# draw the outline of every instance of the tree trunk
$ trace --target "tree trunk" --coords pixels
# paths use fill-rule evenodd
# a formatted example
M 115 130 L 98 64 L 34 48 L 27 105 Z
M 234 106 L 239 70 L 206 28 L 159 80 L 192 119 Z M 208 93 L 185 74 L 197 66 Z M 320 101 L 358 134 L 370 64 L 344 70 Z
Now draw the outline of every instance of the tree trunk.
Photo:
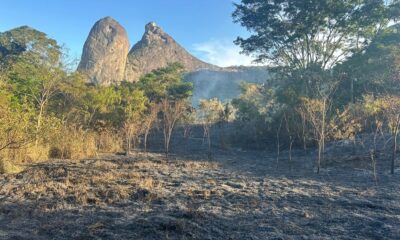
M 395 130 L 397 131 L 394 133 L 393 139 L 394 137 L 393 144 L 392 160 L 391 163 L 391 174 L 394 174 L 395 163 L 397 152 L 397 134 L 398 136 L 397 132 L 399 130 Z
M 169 146 L 172 132 L 172 128 L 169 126 L 165 126 L 164 135 L 164 139 L 165 153 L 167 158 L 168 158 L 169 152 Z
M 35 143 L 35 147 L 37 147 L 39 142 L 39 138 L 38 137 L 42 122 L 43 113 L 44 109 L 44 104 L 42 103 L 40 103 L 40 106 L 38 118 L 36 128 Z
M 282 116 L 279 127 L 278 128 L 276 133 L 277 141 L 277 152 L 276 165 L 276 169 L 278 169 L 279 162 L 280 156 L 280 133 L 282 125 L 283 119 L 283 118 Z
M 209 125 L 205 125 L 204 127 L 204 131 L 207 139 L 208 151 L 208 158 L 210 161 L 212 156 L 211 149 L 211 140 L 210 131 L 210 127 Z
M 322 144 L 321 140 L 319 140 L 318 145 L 318 152 L 317 167 L 317 172 L 319 175 L 320 170 L 321 158 L 322 148 Z
M 127 140 L 127 154 L 125 155 L 130 155 L 131 153 L 131 134 L 132 133 L 128 132 L 126 142 Z
M 289 138 L 290 143 L 289 141 L 289 164 L 290 172 L 292 172 L 292 152 L 293 140 L 291 135 Z
M 319 159 L 318 174 L 320 169 L 321 163 L 321 161 L 324 161 L 325 144 L 325 140 L 326 116 L 326 106 L 327 102 L 326 99 L 324 99 L 323 104 L 323 111 L 321 133 L 321 143 L 319 157 Z
M 147 153 L 147 142 L 149 131 L 147 128 L 144 135 L 144 152 Z

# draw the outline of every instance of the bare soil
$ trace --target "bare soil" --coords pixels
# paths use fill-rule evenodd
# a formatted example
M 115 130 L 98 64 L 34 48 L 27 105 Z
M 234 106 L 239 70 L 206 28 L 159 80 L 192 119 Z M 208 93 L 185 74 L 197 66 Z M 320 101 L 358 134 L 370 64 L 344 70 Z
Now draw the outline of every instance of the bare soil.
M 400 239 L 400 170 L 393 175 L 388 174 L 385 162 L 378 165 L 378 177 L 376 182 L 369 167 L 368 159 L 361 157 L 345 159 L 334 165 L 336 159 L 329 159 L 320 174 L 316 174 L 309 158 L 295 152 L 291 163 L 285 154 L 277 163 L 276 156 L 262 152 L 228 151 L 218 151 L 211 161 L 200 155 L 188 156 L 172 156 L 168 159 L 157 153 L 139 153 L 133 156 L 102 155 L 96 158 L 79 161 L 67 160 L 54 160 L 29 167 L 22 173 L 11 175 L 0 175 L 0 239 L 283 239 Z

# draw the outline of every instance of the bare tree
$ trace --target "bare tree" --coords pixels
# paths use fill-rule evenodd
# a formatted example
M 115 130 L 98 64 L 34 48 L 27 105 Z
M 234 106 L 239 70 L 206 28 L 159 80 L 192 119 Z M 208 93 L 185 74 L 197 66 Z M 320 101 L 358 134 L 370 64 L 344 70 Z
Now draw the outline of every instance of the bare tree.
M 318 99 L 307 99 L 303 99 L 303 103 L 302 110 L 307 114 L 307 118 L 310 123 L 313 127 L 314 137 L 318 144 L 317 172 L 318 173 L 320 172 L 321 162 L 324 160 L 325 142 L 327 135 L 326 133 L 327 119 L 330 103 L 328 98 Z
M 148 136 L 152 127 L 157 119 L 159 111 L 160 111 L 160 107 L 159 105 L 155 103 L 151 103 L 148 113 L 145 118 L 143 123 L 144 133 L 144 151 L 147 152 L 147 148 Z
M 188 109 L 186 101 L 184 100 L 171 101 L 166 98 L 164 98 L 160 103 L 162 115 L 162 120 L 164 139 L 164 143 L 165 153 L 168 158 L 170 142 L 174 128 L 177 122 L 184 114 L 187 110 Z
M 135 149 L 138 136 L 140 132 L 141 125 L 141 120 L 140 116 L 136 116 L 136 113 L 125 120 L 123 127 L 123 130 L 125 134 L 126 148 L 126 154 L 129 155 L 132 153 L 132 149 Z
M 282 126 L 283 120 L 283 116 L 280 121 L 279 127 L 278 127 L 276 132 L 277 148 L 276 166 L 276 168 L 278 168 L 280 156 L 280 134 Z
M 400 97 L 396 96 L 392 96 L 388 95 L 388 96 L 383 97 L 381 101 L 384 116 L 387 122 L 387 125 L 389 130 L 391 134 L 393 146 L 392 144 L 391 172 L 391 174 L 394 174 L 395 162 L 397 155 L 397 139 L 399 134 L 400 128 Z
M 212 156 L 211 147 L 211 132 L 210 132 L 213 125 L 223 121 L 222 117 L 224 116 L 224 112 L 225 110 L 224 106 L 222 102 L 215 98 L 215 99 L 206 100 L 202 100 L 200 101 L 200 105 L 199 118 L 203 126 L 204 132 L 204 136 L 207 140 L 208 150 L 208 157 L 210 160 Z
M 292 126 L 288 118 L 288 114 L 286 113 L 284 113 L 284 116 L 286 131 L 288 135 L 289 141 L 289 161 L 290 171 L 292 171 L 292 150 L 294 139 L 294 137 L 292 133 L 291 126 Z

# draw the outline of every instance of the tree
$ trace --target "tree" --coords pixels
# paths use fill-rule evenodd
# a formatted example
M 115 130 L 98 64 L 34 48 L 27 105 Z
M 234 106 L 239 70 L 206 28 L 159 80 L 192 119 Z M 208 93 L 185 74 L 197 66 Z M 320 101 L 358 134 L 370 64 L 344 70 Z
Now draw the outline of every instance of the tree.
M 4 83 L 3 77 L 4 75 L 0 74 L 0 152 L 7 149 L 14 148 L 14 149 L 19 148 L 23 146 L 31 141 L 32 134 L 32 130 L 31 125 L 29 121 L 31 112 L 26 104 L 18 104 L 17 102 L 13 102 L 14 95 L 7 91 L 5 81 Z
M 357 49 L 366 44 L 377 32 L 388 24 L 388 20 L 395 17 L 392 10 L 396 5 L 390 4 L 386 5 L 384 0 L 352 0 L 348 1 L 342 0 L 335 1 L 325 0 L 312 0 L 308 1 L 286 0 L 273 1 L 255 0 L 242 0 L 241 3 L 235 4 L 236 8 L 233 14 L 234 22 L 239 23 L 253 34 L 247 38 L 238 37 L 235 43 L 241 46 L 244 53 L 255 55 L 257 61 L 262 62 L 267 61 L 275 66 L 293 69 L 306 69 L 312 66 L 316 65 L 323 69 L 329 69 L 349 56 Z
M 65 73 L 62 69 L 49 67 L 44 64 L 32 64 L 21 58 L 11 66 L 11 67 L 8 73 L 8 78 L 15 94 L 21 101 L 26 101 L 33 104 L 36 110 L 36 136 L 35 145 L 38 146 L 39 137 L 43 124 L 43 119 L 50 101 L 55 96 L 59 89 L 61 83 L 65 77 Z
M 164 142 L 165 153 L 168 158 L 169 150 L 169 148 L 172 135 L 174 129 L 178 120 L 183 116 L 188 109 L 188 105 L 187 102 L 183 101 L 170 101 L 166 98 L 162 100 L 160 104 L 162 113 L 162 122 L 163 126 Z
M 126 139 L 126 150 L 127 154 L 131 154 L 132 145 L 131 147 L 132 141 L 135 143 L 140 131 L 143 124 L 143 116 L 146 109 L 146 105 L 147 99 L 142 90 L 125 88 L 121 89 L 122 93 L 122 103 L 124 115 L 123 125 L 123 129 L 125 133 Z
M 163 127 L 164 141 L 165 152 L 168 157 L 169 147 L 173 131 L 177 121 L 185 115 L 185 113 L 189 111 L 188 103 L 187 99 L 191 96 L 193 87 L 191 83 L 185 82 L 183 79 L 184 69 L 182 65 L 178 63 L 168 64 L 167 67 L 156 70 L 142 77 L 138 83 L 139 89 L 143 90 L 145 94 L 148 98 L 150 103 L 154 103 L 159 105 L 161 115 L 161 123 Z
M 57 44 L 56 40 L 50 38 L 44 33 L 27 26 L 23 26 L 5 32 L 0 34 L 0 69 L 11 65 L 14 61 L 18 61 L 18 58 L 23 57 L 31 63 L 34 64 L 38 64 L 45 63 L 54 66 L 61 63 L 61 47 Z
M 36 114 L 35 118 L 36 124 L 36 146 L 38 145 L 39 135 L 42 129 L 43 121 L 47 106 L 58 90 L 59 85 L 66 75 L 62 65 L 61 50 L 54 39 L 49 38 L 43 33 L 34 29 L 24 26 L 0 34 L 0 53 L 3 57 L 1 63 L 1 68 L 6 71 L 7 77 L 7 83 L 21 103 L 25 101 L 32 104 L 36 110 Z
M 273 73 L 273 80 L 279 82 L 277 92 L 280 102 L 284 103 L 294 110 L 302 98 L 315 98 L 315 87 L 323 76 L 329 74 L 336 74 L 337 78 L 341 78 L 343 69 L 335 68 L 354 54 L 360 54 L 381 31 L 387 27 L 389 23 L 397 22 L 399 5 L 397 0 L 390 1 L 378 0 L 311 0 L 307 1 L 289 0 L 275 0 L 271 1 L 257 0 L 243 0 L 235 5 L 236 9 L 233 14 L 234 21 L 247 29 L 251 34 L 249 38 L 238 37 L 235 43 L 241 47 L 243 53 L 256 57 L 256 61 L 269 64 Z M 354 87 L 350 87 L 350 97 L 354 95 L 353 91 Z M 350 86 L 354 85 L 354 79 L 350 78 Z
M 232 104 L 236 109 L 236 123 L 240 125 L 238 128 L 242 130 L 240 137 L 241 142 L 253 147 L 261 147 L 260 145 L 265 141 L 265 137 L 269 135 L 270 131 L 275 131 L 279 121 L 279 117 L 282 113 L 284 106 L 278 101 L 276 94 L 275 89 L 266 85 L 262 85 L 243 83 L 241 86 L 241 93 L 239 97 L 232 100 Z
M 400 88 L 400 49 L 400 26 L 397 24 L 384 29 L 383 29 L 374 37 L 369 45 L 361 52 L 354 55 L 338 67 L 342 72 L 346 74 L 346 81 L 340 87 L 340 98 L 343 101 L 350 101 L 354 103 L 357 100 L 362 100 L 364 95 L 374 93 L 379 95 L 390 93 L 388 94 L 398 95 Z
M 199 109 L 200 109 L 198 118 L 203 126 L 204 132 L 204 136 L 205 136 L 207 140 L 208 150 L 208 158 L 211 159 L 211 130 L 212 126 L 219 123 L 223 121 L 224 114 L 225 108 L 223 103 L 217 99 L 211 99 L 209 100 L 200 100 Z
M 327 123 L 327 117 L 329 109 L 329 104 L 328 99 L 313 99 L 303 98 L 303 105 L 302 110 L 307 114 L 307 119 L 313 127 L 315 140 L 317 141 L 318 145 L 317 171 L 319 174 L 321 165 L 321 161 L 323 161 L 324 155 L 325 142 L 327 135 L 326 129 Z
M 366 108 L 368 108 L 370 113 L 381 115 L 385 122 L 387 128 L 391 135 L 392 140 L 393 144 L 392 148 L 391 167 L 391 174 L 394 174 L 395 162 L 397 155 L 397 144 L 398 146 L 397 140 L 400 130 L 400 96 L 386 95 L 385 96 L 379 97 L 372 101 L 367 102 Z
M 144 131 L 144 151 L 147 152 L 147 148 L 148 136 L 153 125 L 156 120 L 157 120 L 158 114 L 160 111 L 160 105 L 155 103 L 150 103 L 148 107 L 147 112 L 145 115 L 145 118 L 143 123 Z
M 168 98 L 173 100 L 178 99 L 185 99 L 191 96 L 193 85 L 190 83 L 183 81 L 184 72 L 184 68 L 182 64 L 176 63 L 171 63 L 167 67 L 154 70 L 150 73 L 143 76 L 138 83 L 138 88 L 144 91 L 150 102 L 160 103 L 163 99 Z
M 226 148 L 225 141 L 225 128 L 226 124 L 227 124 L 234 121 L 235 119 L 235 112 L 231 102 L 228 102 L 224 104 L 224 108 L 222 112 L 220 112 L 220 116 L 219 117 L 220 121 L 216 124 L 219 126 L 220 130 L 220 140 L 221 148 L 224 149 Z
M 319 81 L 319 84 L 315 86 L 315 92 L 313 95 L 318 96 L 314 98 L 303 98 L 300 107 L 300 112 L 303 112 L 307 120 L 313 128 L 314 138 L 318 144 L 317 172 L 318 174 L 320 171 L 321 163 L 324 159 L 325 146 L 325 142 L 328 136 L 328 125 L 331 120 L 331 114 L 333 99 L 334 94 L 338 83 L 331 79 L 325 82 L 323 81 Z M 326 78 L 330 77 L 325 75 Z

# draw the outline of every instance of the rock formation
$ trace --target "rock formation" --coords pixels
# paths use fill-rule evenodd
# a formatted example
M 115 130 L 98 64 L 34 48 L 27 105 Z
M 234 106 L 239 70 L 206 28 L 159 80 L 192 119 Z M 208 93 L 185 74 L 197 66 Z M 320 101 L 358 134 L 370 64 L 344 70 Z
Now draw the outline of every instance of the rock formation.
M 91 30 L 83 48 L 82 57 L 79 65 L 78 70 L 87 74 L 91 83 L 105 85 L 115 84 L 120 82 L 124 79 L 127 57 L 129 49 L 129 42 L 127 34 L 124 28 L 116 21 L 110 17 L 106 17 L 97 21 Z
M 222 68 L 202 61 L 193 56 L 182 47 L 176 41 L 153 22 L 148 23 L 145 27 L 145 33 L 139 42 L 135 44 L 129 52 L 129 43 L 126 31 L 121 25 L 110 17 L 107 17 L 100 20 L 94 25 L 84 46 L 82 57 L 78 70 L 86 72 L 89 77 L 89 81 L 95 84 L 106 85 L 117 84 L 122 81 L 137 82 L 142 75 L 166 66 L 170 63 L 178 62 L 182 64 L 188 73 L 185 77 L 186 81 L 192 82 L 194 86 L 193 97 L 193 105 L 197 105 L 200 99 L 218 98 L 221 100 L 226 101 L 235 97 L 240 94 L 240 89 L 239 85 L 243 81 L 251 83 L 263 83 L 268 77 L 268 70 L 264 67 L 234 67 Z
M 167 66 L 169 63 L 180 62 L 184 67 L 186 71 L 191 72 L 202 69 L 218 69 L 218 67 L 204 62 L 196 58 L 189 53 L 172 38 L 153 22 L 149 22 L 145 27 L 145 32 L 141 40 L 133 46 L 129 53 L 126 68 L 126 80 L 131 81 L 137 81 L 141 75 L 151 72 L 153 70 Z

